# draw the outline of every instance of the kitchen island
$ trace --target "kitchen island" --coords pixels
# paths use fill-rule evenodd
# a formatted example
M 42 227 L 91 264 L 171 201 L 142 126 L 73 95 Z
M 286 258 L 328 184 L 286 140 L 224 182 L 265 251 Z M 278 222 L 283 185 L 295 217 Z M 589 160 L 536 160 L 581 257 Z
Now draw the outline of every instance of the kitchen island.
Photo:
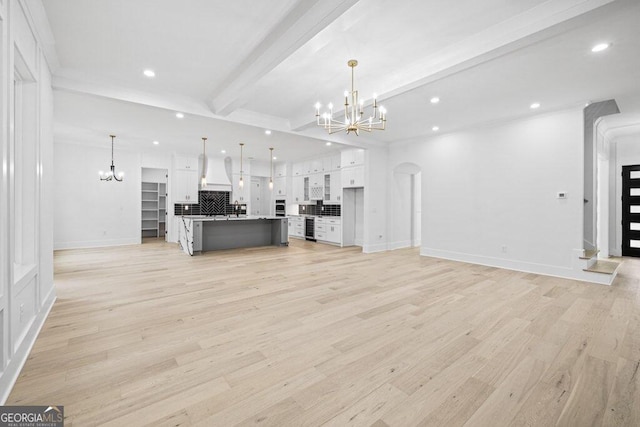
M 264 246 L 288 246 L 288 218 L 284 217 L 250 216 L 241 217 L 229 216 L 216 217 L 196 216 L 181 216 L 179 223 L 179 242 L 184 252 L 190 255 L 208 251 Z

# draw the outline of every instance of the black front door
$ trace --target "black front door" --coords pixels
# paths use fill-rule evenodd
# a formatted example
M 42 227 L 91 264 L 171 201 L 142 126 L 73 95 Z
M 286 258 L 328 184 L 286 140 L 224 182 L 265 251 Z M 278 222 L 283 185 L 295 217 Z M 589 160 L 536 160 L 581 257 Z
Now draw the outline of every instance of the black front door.
M 640 165 L 635 165 L 631 166 L 622 166 L 622 255 L 627 256 L 640 257 Z

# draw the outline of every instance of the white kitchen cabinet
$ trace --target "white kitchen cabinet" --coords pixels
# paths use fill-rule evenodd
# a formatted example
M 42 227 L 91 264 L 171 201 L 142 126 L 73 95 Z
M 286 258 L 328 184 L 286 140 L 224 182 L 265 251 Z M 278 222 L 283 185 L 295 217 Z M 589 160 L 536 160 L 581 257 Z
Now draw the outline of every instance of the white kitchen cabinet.
M 322 172 L 330 172 L 332 169 L 333 171 L 332 162 L 332 157 L 326 157 L 322 158 Z
M 315 187 L 323 186 L 323 182 L 324 176 L 322 173 L 314 173 L 310 175 L 310 186 Z
M 342 244 L 341 221 L 340 217 L 316 217 L 314 224 L 315 230 L 315 238 L 319 241 L 332 243 L 340 245 Z
M 323 160 L 321 159 L 317 159 L 310 161 L 309 173 L 311 174 L 320 173 L 323 171 Z
M 341 153 L 338 152 L 331 157 L 331 170 L 340 170 L 342 166 Z
M 324 217 L 316 217 L 314 221 L 314 235 L 316 240 L 319 241 L 326 241 L 326 225 L 324 219 Z
M 280 163 L 275 165 L 274 172 L 274 176 L 277 177 L 286 177 L 287 175 L 287 164 L 285 163 Z
M 298 216 L 289 217 L 289 236 L 304 238 L 304 217 Z
M 326 172 L 323 174 L 324 180 L 324 187 L 323 185 L 324 195 L 323 200 L 325 204 L 340 204 L 341 202 L 342 185 L 341 180 L 341 175 L 339 171 L 334 171 L 332 172 Z
M 308 176 L 304 176 L 303 179 L 303 202 L 308 202 L 310 199 L 310 177 Z
M 364 187 L 364 166 L 357 166 L 353 167 L 344 168 L 341 170 L 342 180 L 341 178 L 343 188 Z
M 198 169 L 198 158 L 189 156 L 175 156 L 175 170 L 188 170 L 193 171 L 197 173 Z
M 197 170 L 180 169 L 175 171 L 175 184 L 174 201 L 177 203 L 184 203 L 195 204 L 199 203 L 198 196 L 198 179 Z
M 304 202 L 304 176 L 294 176 L 292 179 L 292 197 L 291 202 L 298 204 Z
M 364 165 L 364 149 L 350 149 L 348 150 L 343 150 L 341 153 L 341 164 L 342 168 L 350 166 Z
M 321 172 L 317 173 L 309 174 L 309 192 L 311 200 L 323 200 L 324 196 L 324 174 Z
M 326 240 L 329 242 L 341 245 L 342 243 L 342 230 L 340 222 L 336 223 L 326 223 L 325 228 Z
M 292 163 L 292 176 L 301 176 L 305 175 L 305 163 L 303 162 Z
M 278 177 L 274 178 L 273 183 L 274 181 L 273 191 L 272 193 L 274 197 L 279 198 L 286 197 L 286 177 L 282 176 L 284 177 Z

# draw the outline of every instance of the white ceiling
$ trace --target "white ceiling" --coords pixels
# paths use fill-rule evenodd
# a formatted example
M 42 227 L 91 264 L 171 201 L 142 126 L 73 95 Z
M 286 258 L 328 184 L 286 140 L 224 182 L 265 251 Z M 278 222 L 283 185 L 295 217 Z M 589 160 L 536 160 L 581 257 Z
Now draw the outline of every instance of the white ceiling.
M 431 127 L 437 125 L 440 133 L 581 105 L 588 101 L 616 99 L 624 116 L 633 122 L 640 113 L 640 54 L 640 2 L 633 0 L 462 0 L 455 2 L 440 0 L 285 0 L 255 1 L 189 0 L 178 2 L 166 0 L 42 0 L 56 48 L 47 57 L 54 70 L 56 140 L 93 141 L 108 144 L 108 133 L 122 134 L 123 144 L 193 154 L 201 150 L 201 136 L 208 136 L 215 147 L 236 147 L 242 140 L 258 159 L 268 159 L 268 146 L 274 146 L 284 161 L 316 156 L 328 150 L 325 140 L 366 147 L 432 136 Z M 356 87 L 366 100 L 375 91 L 389 111 L 387 131 L 363 135 L 328 135 L 313 125 L 315 101 L 340 103 L 341 95 L 349 83 L 348 59 L 357 58 Z M 601 41 L 613 43 L 611 48 L 597 55 L 589 49 Z M 149 67 L 157 73 L 154 79 L 145 78 L 141 72 Z M 433 95 L 442 98 L 437 106 L 427 102 Z M 535 112 L 528 108 L 533 101 L 543 105 Z M 175 119 L 176 110 L 186 112 L 184 120 Z M 269 138 L 263 133 L 266 128 L 274 130 Z M 160 146 L 150 146 L 152 140 L 161 140 Z

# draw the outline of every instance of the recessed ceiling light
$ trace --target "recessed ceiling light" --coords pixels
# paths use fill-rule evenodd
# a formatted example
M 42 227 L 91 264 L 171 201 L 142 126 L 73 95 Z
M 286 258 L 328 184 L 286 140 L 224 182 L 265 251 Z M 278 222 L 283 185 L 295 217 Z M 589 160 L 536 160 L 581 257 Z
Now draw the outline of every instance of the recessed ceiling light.
M 155 77 L 155 73 L 154 71 L 150 69 L 147 69 L 143 71 L 143 74 L 147 77 L 151 78 Z
M 153 141 L 154 146 L 155 145 L 159 145 L 159 141 L 155 140 L 157 141 Z
M 438 131 L 439 129 L 439 127 L 437 126 L 433 126 L 432 129 L 432 131 Z
M 267 135 L 271 135 L 271 130 L 265 130 L 265 134 Z
M 222 149 L 224 150 L 221 150 L 221 153 L 224 154 L 226 153 L 226 150 Z
M 184 114 L 180 112 L 177 112 L 176 115 L 176 117 L 181 119 L 184 118 Z
M 611 44 L 607 43 L 600 43 L 592 47 L 591 51 L 595 53 L 596 52 L 600 52 L 605 50 L 609 48 Z
M 536 109 L 540 107 L 540 103 L 536 102 L 534 104 L 533 102 L 530 106 L 531 109 Z
M 432 104 L 436 104 L 440 102 L 440 98 L 438 97 L 434 97 L 430 99 L 430 101 Z
M 330 146 L 333 144 L 330 142 L 326 142 L 325 144 L 326 146 Z

